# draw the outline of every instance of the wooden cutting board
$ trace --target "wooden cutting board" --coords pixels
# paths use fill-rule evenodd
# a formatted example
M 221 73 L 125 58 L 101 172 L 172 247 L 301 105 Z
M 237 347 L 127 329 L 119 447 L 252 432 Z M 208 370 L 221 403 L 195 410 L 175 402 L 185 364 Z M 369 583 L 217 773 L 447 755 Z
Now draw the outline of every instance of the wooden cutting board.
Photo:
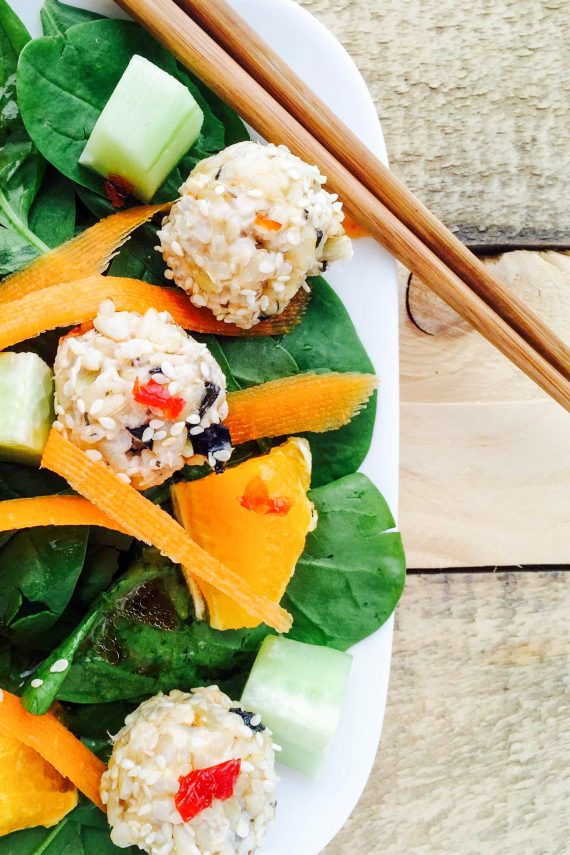
M 400 273 L 401 297 L 401 494 L 400 517 L 410 568 L 560 564 L 570 561 L 570 417 L 421 284 L 402 269 Z M 570 340 L 570 253 L 514 251 L 485 261 L 506 284 L 518 292 L 564 340 Z

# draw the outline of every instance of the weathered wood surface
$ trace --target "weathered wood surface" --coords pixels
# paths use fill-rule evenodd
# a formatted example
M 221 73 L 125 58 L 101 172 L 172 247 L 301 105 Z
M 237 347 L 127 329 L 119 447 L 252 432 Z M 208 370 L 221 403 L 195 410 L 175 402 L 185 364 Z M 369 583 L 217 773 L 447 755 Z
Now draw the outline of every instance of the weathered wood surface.
M 569 567 L 566 572 L 472 573 L 412 575 L 397 615 L 391 686 L 381 749 L 363 800 L 325 855 L 565 855 L 570 851 L 568 817 L 570 813 Z M 570 102 L 569 0 L 485 0 L 470 4 L 443 0 L 299 0 L 340 37 L 364 74 L 379 110 L 393 170 L 468 244 L 486 248 L 570 246 L 570 151 L 567 128 Z M 402 322 L 402 522 L 412 566 L 568 562 L 570 555 L 570 463 L 568 422 L 488 347 L 451 314 L 421 305 L 419 286 L 415 294 L 415 311 L 437 336 L 427 336 Z M 567 338 L 570 313 L 569 260 L 556 256 L 513 254 L 502 258 L 498 272 L 527 295 Z
M 400 517 L 410 567 L 435 568 L 490 565 L 553 564 L 570 561 L 570 425 L 567 413 L 553 402 L 423 285 L 413 280 L 410 286 L 405 270 L 401 277 L 402 293 L 408 285 L 408 300 L 401 298 L 401 484 Z M 564 340 L 570 340 L 570 256 L 552 252 L 536 253 L 516 251 L 488 261 L 498 276 L 525 299 Z M 423 330 L 411 323 L 408 311 Z
M 570 625 L 569 614 L 570 574 L 563 571 L 542 572 L 429 574 L 410 576 L 397 616 L 389 701 L 381 744 L 374 770 L 362 800 L 343 830 L 325 851 L 326 855 L 567 855 L 569 850 L 570 782 Z
M 568 117 L 570 113 L 570 53 L 567 40 L 570 27 L 570 5 L 567 0 L 481 0 L 475 3 L 437 0 L 302 0 L 302 4 L 320 18 L 348 48 L 369 84 L 383 124 L 392 168 L 464 241 L 478 246 L 570 245 L 570 146 L 568 142 Z

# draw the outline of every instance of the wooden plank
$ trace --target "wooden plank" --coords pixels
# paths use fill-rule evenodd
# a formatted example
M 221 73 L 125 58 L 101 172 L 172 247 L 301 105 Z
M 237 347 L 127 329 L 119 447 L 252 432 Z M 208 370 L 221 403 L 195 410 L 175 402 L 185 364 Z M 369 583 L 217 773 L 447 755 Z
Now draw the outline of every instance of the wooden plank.
M 401 299 L 401 486 L 400 519 L 410 567 L 431 568 L 498 565 L 565 563 L 570 559 L 570 435 L 568 416 L 420 283 L 413 284 L 407 304 L 418 324 L 430 334 L 421 331 L 406 316 L 405 299 Z M 531 253 L 518 251 L 488 260 L 499 277 L 527 301 L 564 339 L 570 339 L 570 257 L 557 253 Z M 401 270 L 401 286 L 404 290 L 409 276 Z
M 390 692 L 381 746 L 373 773 L 358 808 L 334 842 L 325 851 L 326 855 L 507 855 L 567 855 L 570 804 L 570 696 L 567 678 L 570 672 L 570 623 L 568 616 L 570 573 L 546 572 L 411 575 L 397 615 Z
M 570 147 L 567 143 L 570 88 L 560 82 L 570 79 L 570 52 L 567 48 L 568 0 L 482 0 L 472 4 L 446 0 L 301 0 L 303 5 L 318 16 L 346 45 L 368 82 L 382 120 L 393 170 L 467 243 L 482 246 L 570 246 Z

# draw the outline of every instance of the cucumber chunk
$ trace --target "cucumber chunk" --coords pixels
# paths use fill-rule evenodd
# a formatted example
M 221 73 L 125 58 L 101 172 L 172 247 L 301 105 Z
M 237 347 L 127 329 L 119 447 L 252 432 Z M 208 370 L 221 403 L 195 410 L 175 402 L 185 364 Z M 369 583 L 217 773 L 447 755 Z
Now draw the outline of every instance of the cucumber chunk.
M 150 201 L 167 176 L 198 138 L 204 118 L 202 111 L 188 89 L 172 76 L 141 56 L 134 55 L 97 121 L 79 161 L 81 165 L 90 168 L 121 187 L 128 187 L 134 195 L 146 202 Z
M 34 353 L 22 353 L 2 352 L 0 356 L 0 461 L 15 461 L 31 465 L 38 465 L 54 419 L 53 404 L 53 373 L 41 358 Z
M 257 656 L 241 699 L 241 708 L 259 713 L 264 724 L 271 729 L 275 741 L 282 749 L 277 758 L 285 764 L 311 777 L 316 776 L 322 767 L 328 748 L 337 728 L 352 658 L 349 654 L 328 648 L 308 644 L 270 635 L 264 641 Z

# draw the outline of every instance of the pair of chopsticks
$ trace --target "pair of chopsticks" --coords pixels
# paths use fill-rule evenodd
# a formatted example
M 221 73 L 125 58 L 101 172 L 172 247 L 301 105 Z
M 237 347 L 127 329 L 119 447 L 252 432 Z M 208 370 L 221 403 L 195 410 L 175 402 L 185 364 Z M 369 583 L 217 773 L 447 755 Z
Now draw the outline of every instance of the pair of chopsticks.
M 570 412 L 570 349 L 521 301 L 507 289 L 382 164 L 224 0 L 117 0 L 118 4 L 150 32 L 264 138 L 277 144 L 284 144 L 305 161 L 316 164 L 328 180 L 328 186 L 339 195 L 349 213 L 390 252 L 562 406 Z

